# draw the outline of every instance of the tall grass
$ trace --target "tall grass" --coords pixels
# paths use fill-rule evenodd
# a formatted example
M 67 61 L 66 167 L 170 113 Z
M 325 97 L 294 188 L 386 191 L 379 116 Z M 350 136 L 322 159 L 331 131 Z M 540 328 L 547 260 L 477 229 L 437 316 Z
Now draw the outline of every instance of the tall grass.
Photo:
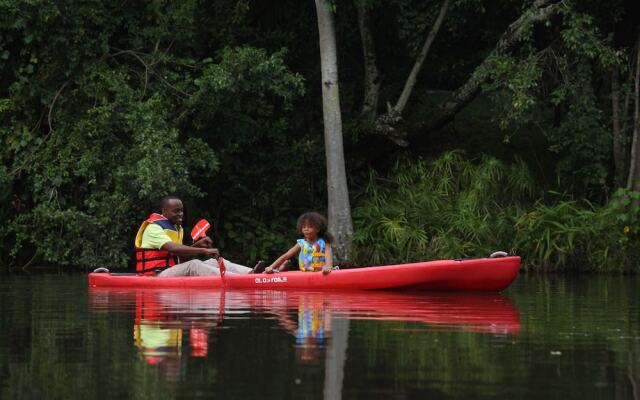
M 363 201 L 354 211 L 354 222 L 357 230 L 354 237 L 356 261 L 371 264 L 441 258 L 450 258 L 482 256 L 499 249 L 510 250 L 511 242 L 503 240 L 512 229 L 517 213 L 513 205 L 525 202 L 533 193 L 533 179 L 522 162 L 507 166 L 495 158 L 483 157 L 478 164 L 466 160 L 461 152 L 453 151 L 446 153 L 433 162 L 399 163 L 388 177 L 382 178 L 371 172 Z
M 452 151 L 431 162 L 399 163 L 387 177 L 381 177 L 372 172 L 363 195 L 354 211 L 354 246 L 355 262 L 362 264 L 382 264 L 446 258 L 483 257 L 498 249 L 523 256 L 525 268 L 551 271 L 572 269 L 587 270 L 638 270 L 634 258 L 638 253 L 638 243 L 623 227 L 620 216 L 631 211 L 613 202 L 605 207 L 597 207 L 587 202 L 578 202 L 562 196 L 543 201 L 534 199 L 543 195 L 535 187 L 533 176 L 522 161 L 507 165 L 497 159 L 485 156 L 475 162 L 465 159 L 462 152 Z

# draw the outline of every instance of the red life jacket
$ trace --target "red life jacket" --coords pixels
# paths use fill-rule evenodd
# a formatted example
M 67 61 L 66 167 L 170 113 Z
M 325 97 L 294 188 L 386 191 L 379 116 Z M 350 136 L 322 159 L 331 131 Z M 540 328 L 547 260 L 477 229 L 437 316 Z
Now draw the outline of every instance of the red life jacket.
M 159 249 L 141 247 L 143 233 L 148 226 L 153 223 L 160 226 L 174 243 L 182 244 L 183 232 L 182 227 L 177 228 L 167 219 L 162 215 L 154 213 L 150 215 L 148 219 L 143 222 L 138 231 L 135 241 L 136 265 L 136 272 L 139 274 L 152 275 L 179 263 L 180 262 L 178 257 L 166 251 Z

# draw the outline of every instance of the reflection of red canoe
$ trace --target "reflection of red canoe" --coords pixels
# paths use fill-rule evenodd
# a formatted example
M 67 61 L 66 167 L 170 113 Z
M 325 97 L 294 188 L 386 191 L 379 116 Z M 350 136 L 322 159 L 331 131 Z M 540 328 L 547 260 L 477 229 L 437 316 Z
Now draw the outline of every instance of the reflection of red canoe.
M 520 257 L 509 257 L 456 260 L 445 260 L 334 271 L 327 275 L 295 271 L 269 275 L 231 275 L 220 278 L 219 276 L 162 278 L 122 274 L 98 273 L 89 273 L 89 286 L 94 287 L 182 288 L 267 289 L 341 290 L 362 289 L 464 291 L 499 291 L 510 285 L 517 275 L 520 265 Z
M 256 290 L 250 291 L 237 291 L 166 289 L 128 289 L 91 288 L 89 292 L 90 308 L 94 311 L 132 311 L 144 306 L 144 314 L 155 313 L 163 314 L 163 318 L 176 324 L 197 322 L 202 325 L 212 327 L 221 323 L 221 318 L 259 312 L 281 314 L 297 310 L 302 306 L 333 315 L 335 317 L 353 320 L 402 321 L 427 324 L 429 330 L 460 330 L 476 332 L 517 334 L 520 329 L 519 313 L 508 298 L 497 294 L 465 294 L 437 293 L 431 294 L 351 291 L 317 292 L 291 290 L 287 291 Z

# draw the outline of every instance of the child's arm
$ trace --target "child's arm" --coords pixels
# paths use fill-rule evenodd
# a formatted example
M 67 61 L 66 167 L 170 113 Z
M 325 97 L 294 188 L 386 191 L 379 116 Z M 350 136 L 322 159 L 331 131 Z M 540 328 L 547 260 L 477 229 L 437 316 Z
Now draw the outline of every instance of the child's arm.
M 325 264 L 323 267 L 322 271 L 325 275 L 331 272 L 333 266 L 332 257 L 332 252 L 331 245 L 330 243 L 326 243 L 325 252 Z
M 273 273 L 274 269 L 278 269 L 280 272 L 279 268 L 284 262 L 284 261 L 289 259 L 294 256 L 294 255 L 300 251 L 300 246 L 296 243 L 292 248 L 282 255 L 277 259 L 269 266 L 265 269 L 264 273 Z

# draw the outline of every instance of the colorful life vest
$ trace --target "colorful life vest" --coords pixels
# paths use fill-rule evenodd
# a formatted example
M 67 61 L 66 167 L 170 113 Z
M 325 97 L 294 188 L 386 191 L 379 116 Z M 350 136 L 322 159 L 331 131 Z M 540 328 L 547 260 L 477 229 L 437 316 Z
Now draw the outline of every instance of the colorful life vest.
M 176 228 L 166 217 L 155 213 L 150 215 L 148 219 L 143 222 L 139 229 L 135 239 L 136 257 L 136 272 L 139 274 L 151 275 L 158 271 L 168 268 L 179 263 L 178 257 L 160 249 L 146 248 L 141 248 L 143 234 L 146 228 L 153 223 L 159 225 L 174 243 L 182 244 L 183 235 L 183 231 L 182 227 Z
M 325 255 L 326 243 L 324 239 L 319 238 L 315 243 L 311 244 L 304 239 L 298 239 L 297 242 L 301 249 L 298 257 L 299 267 L 300 271 L 321 271 L 325 264 Z

